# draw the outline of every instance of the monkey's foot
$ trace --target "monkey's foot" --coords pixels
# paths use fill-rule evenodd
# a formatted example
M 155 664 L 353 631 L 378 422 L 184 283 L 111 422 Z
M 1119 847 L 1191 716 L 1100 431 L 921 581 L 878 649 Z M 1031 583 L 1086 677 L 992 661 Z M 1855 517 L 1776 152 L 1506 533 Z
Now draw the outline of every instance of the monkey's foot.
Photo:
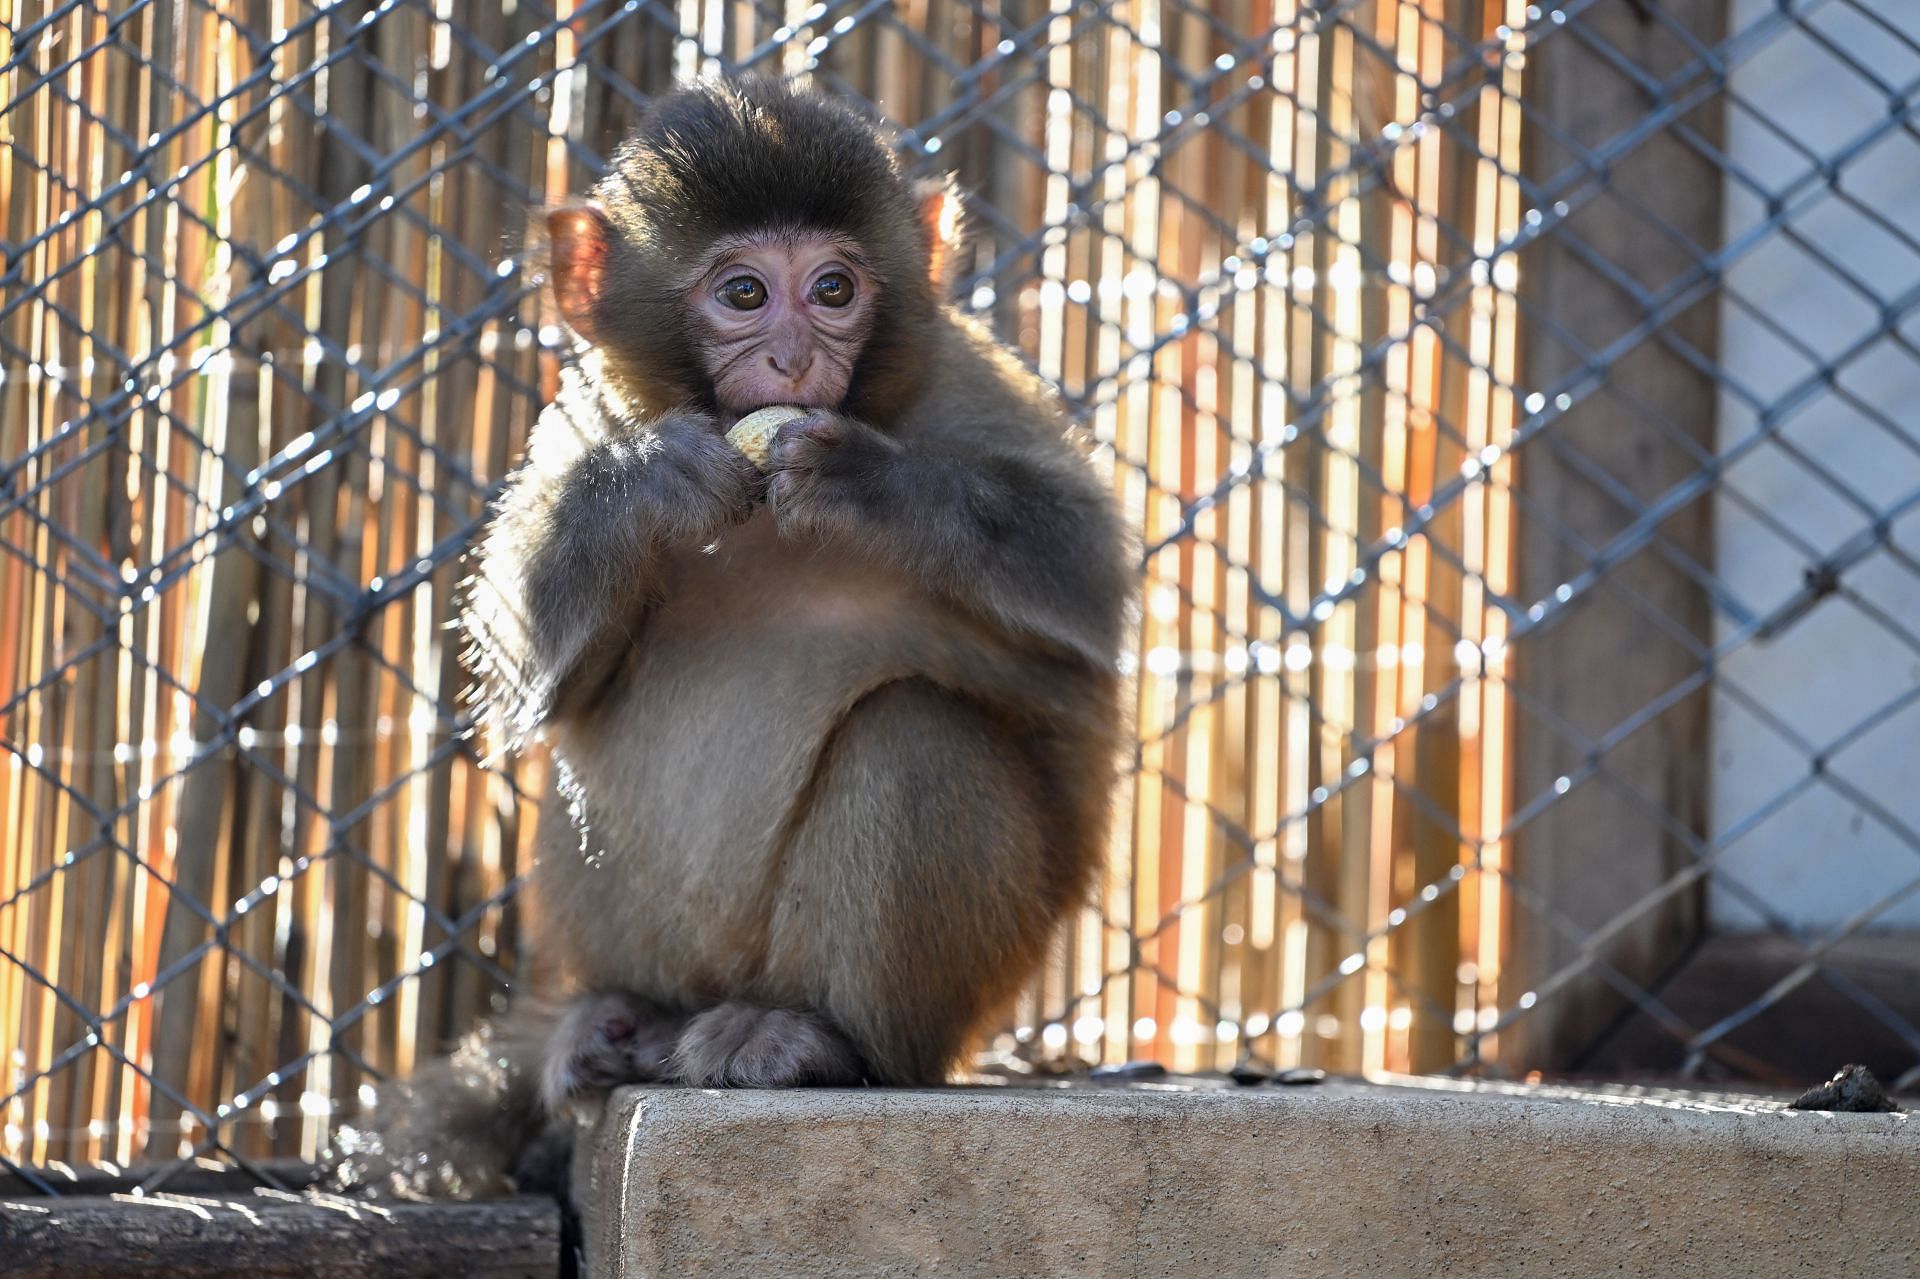
M 631 1083 L 662 1081 L 670 1077 L 669 1064 L 684 1020 L 632 995 L 616 992 L 584 995 L 571 1002 L 562 1015 L 541 1068 L 540 1097 L 549 1113 L 557 1113 L 570 1098 Z
M 689 1021 L 674 1054 L 674 1074 L 686 1084 L 711 1087 L 847 1086 L 862 1082 L 864 1073 L 858 1054 L 845 1037 L 819 1019 L 806 1013 L 729 1003 L 706 1010 Z

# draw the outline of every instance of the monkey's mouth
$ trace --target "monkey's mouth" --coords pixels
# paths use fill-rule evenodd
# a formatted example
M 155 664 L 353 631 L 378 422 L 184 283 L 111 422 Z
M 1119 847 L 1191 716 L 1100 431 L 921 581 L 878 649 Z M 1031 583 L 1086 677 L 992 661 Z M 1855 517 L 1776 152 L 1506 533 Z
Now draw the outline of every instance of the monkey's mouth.
M 765 408 L 786 407 L 809 409 L 834 409 L 844 400 L 847 388 L 831 378 L 811 378 L 799 384 L 769 385 L 765 379 L 753 379 L 730 387 L 723 385 L 715 388 L 714 399 L 722 417 L 730 424 L 741 418 Z
M 808 409 L 832 407 L 810 403 L 808 397 L 796 397 L 785 399 L 774 399 L 755 404 L 751 408 L 737 409 L 721 405 L 718 417 L 723 430 L 730 430 L 742 420 L 766 409 Z

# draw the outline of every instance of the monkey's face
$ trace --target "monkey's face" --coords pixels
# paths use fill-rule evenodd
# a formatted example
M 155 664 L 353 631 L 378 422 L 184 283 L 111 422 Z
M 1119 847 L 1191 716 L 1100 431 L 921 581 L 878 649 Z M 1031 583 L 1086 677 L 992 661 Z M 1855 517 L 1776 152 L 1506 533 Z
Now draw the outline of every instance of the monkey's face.
M 773 405 L 836 408 L 845 400 L 857 361 L 871 327 L 880 285 L 855 244 L 842 237 L 817 233 L 763 234 L 728 240 L 715 248 L 686 298 L 705 340 L 697 346 L 719 408 L 734 415 Z
M 549 274 L 559 311 L 577 336 L 606 353 L 603 372 L 631 405 L 657 412 L 688 404 L 737 416 L 772 404 L 837 409 L 886 428 L 924 374 L 927 333 L 957 240 L 957 207 L 950 184 L 911 182 L 874 126 L 840 102 L 773 80 L 696 85 L 661 98 L 615 155 L 589 200 L 560 207 L 548 215 Z

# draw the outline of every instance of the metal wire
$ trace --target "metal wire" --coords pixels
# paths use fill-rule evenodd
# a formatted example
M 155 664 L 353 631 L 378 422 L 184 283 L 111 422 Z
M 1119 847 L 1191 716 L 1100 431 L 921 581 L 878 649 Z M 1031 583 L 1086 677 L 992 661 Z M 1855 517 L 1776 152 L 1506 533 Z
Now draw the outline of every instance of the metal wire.
M 976 236 L 955 295 L 1057 384 L 1143 534 L 1138 740 L 1108 886 L 990 1046 L 1003 1064 L 1055 1059 L 1518 1073 L 1533 1069 L 1708 1070 L 1783 1083 L 1756 1029 L 1817 983 L 1827 1016 L 1920 1078 L 1920 1011 L 1839 955 L 1920 927 L 1920 814 L 1897 766 L 1920 712 L 1920 560 L 1910 542 L 1920 491 L 1920 239 L 1907 218 L 1920 151 L 1920 25 L 1892 1 L 1416 5 L 1327 0 L 1294 8 L 1152 0 L 761 3 L 0 3 L 0 586 L 22 633 L 0 645 L 0 1012 L 19 1019 L 0 1078 L 0 1165 L 51 1191 L 26 1165 L 67 1158 L 176 1160 L 312 1153 L 335 1114 L 502 1002 L 520 963 L 514 914 L 540 769 L 479 758 L 448 631 L 460 561 L 551 386 L 558 341 L 518 247 L 530 209 L 589 183 L 650 96 L 696 73 L 798 73 L 884 117 L 909 168 L 960 171 Z M 1774 948 L 1760 989 L 1686 985 L 1703 945 L 1732 936 Z M 1596 638 L 1656 654 L 1609 704 L 1576 689 Z M 1568 850 L 1600 826 L 1627 852 L 1605 894 L 1587 894 Z M 1841 825 L 1854 843 L 1813 850 L 1814 892 L 1780 850 Z M 1576 79 L 1593 107 L 1570 108 L 1539 68 Z M 1814 707 L 1780 688 L 1791 670 L 1819 688 Z

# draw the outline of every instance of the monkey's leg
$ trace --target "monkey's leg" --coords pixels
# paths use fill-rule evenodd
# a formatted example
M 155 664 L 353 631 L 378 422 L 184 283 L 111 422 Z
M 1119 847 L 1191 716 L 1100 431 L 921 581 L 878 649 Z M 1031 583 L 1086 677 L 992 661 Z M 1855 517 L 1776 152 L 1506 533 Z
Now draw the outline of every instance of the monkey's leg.
M 481 681 L 486 715 L 508 743 L 519 743 L 547 720 L 583 709 L 633 646 L 637 618 L 657 600 L 670 554 L 705 544 L 750 516 L 763 481 L 751 463 L 727 443 L 712 418 L 679 412 L 648 421 L 610 423 L 575 376 L 539 420 L 528 464 L 515 473 L 480 550 L 478 568 L 467 584 L 462 624 L 470 642 L 468 657 Z
M 872 1081 L 894 1084 L 939 1083 L 979 1020 L 1038 962 L 1062 905 L 1065 885 L 1081 882 L 1050 861 L 1069 854 L 1047 847 L 1038 802 L 1040 781 L 1004 725 L 977 704 L 917 679 L 884 686 L 858 703 L 841 724 L 820 761 L 808 810 L 787 849 L 769 951 L 768 980 L 794 982 L 793 994 L 852 1042 Z

